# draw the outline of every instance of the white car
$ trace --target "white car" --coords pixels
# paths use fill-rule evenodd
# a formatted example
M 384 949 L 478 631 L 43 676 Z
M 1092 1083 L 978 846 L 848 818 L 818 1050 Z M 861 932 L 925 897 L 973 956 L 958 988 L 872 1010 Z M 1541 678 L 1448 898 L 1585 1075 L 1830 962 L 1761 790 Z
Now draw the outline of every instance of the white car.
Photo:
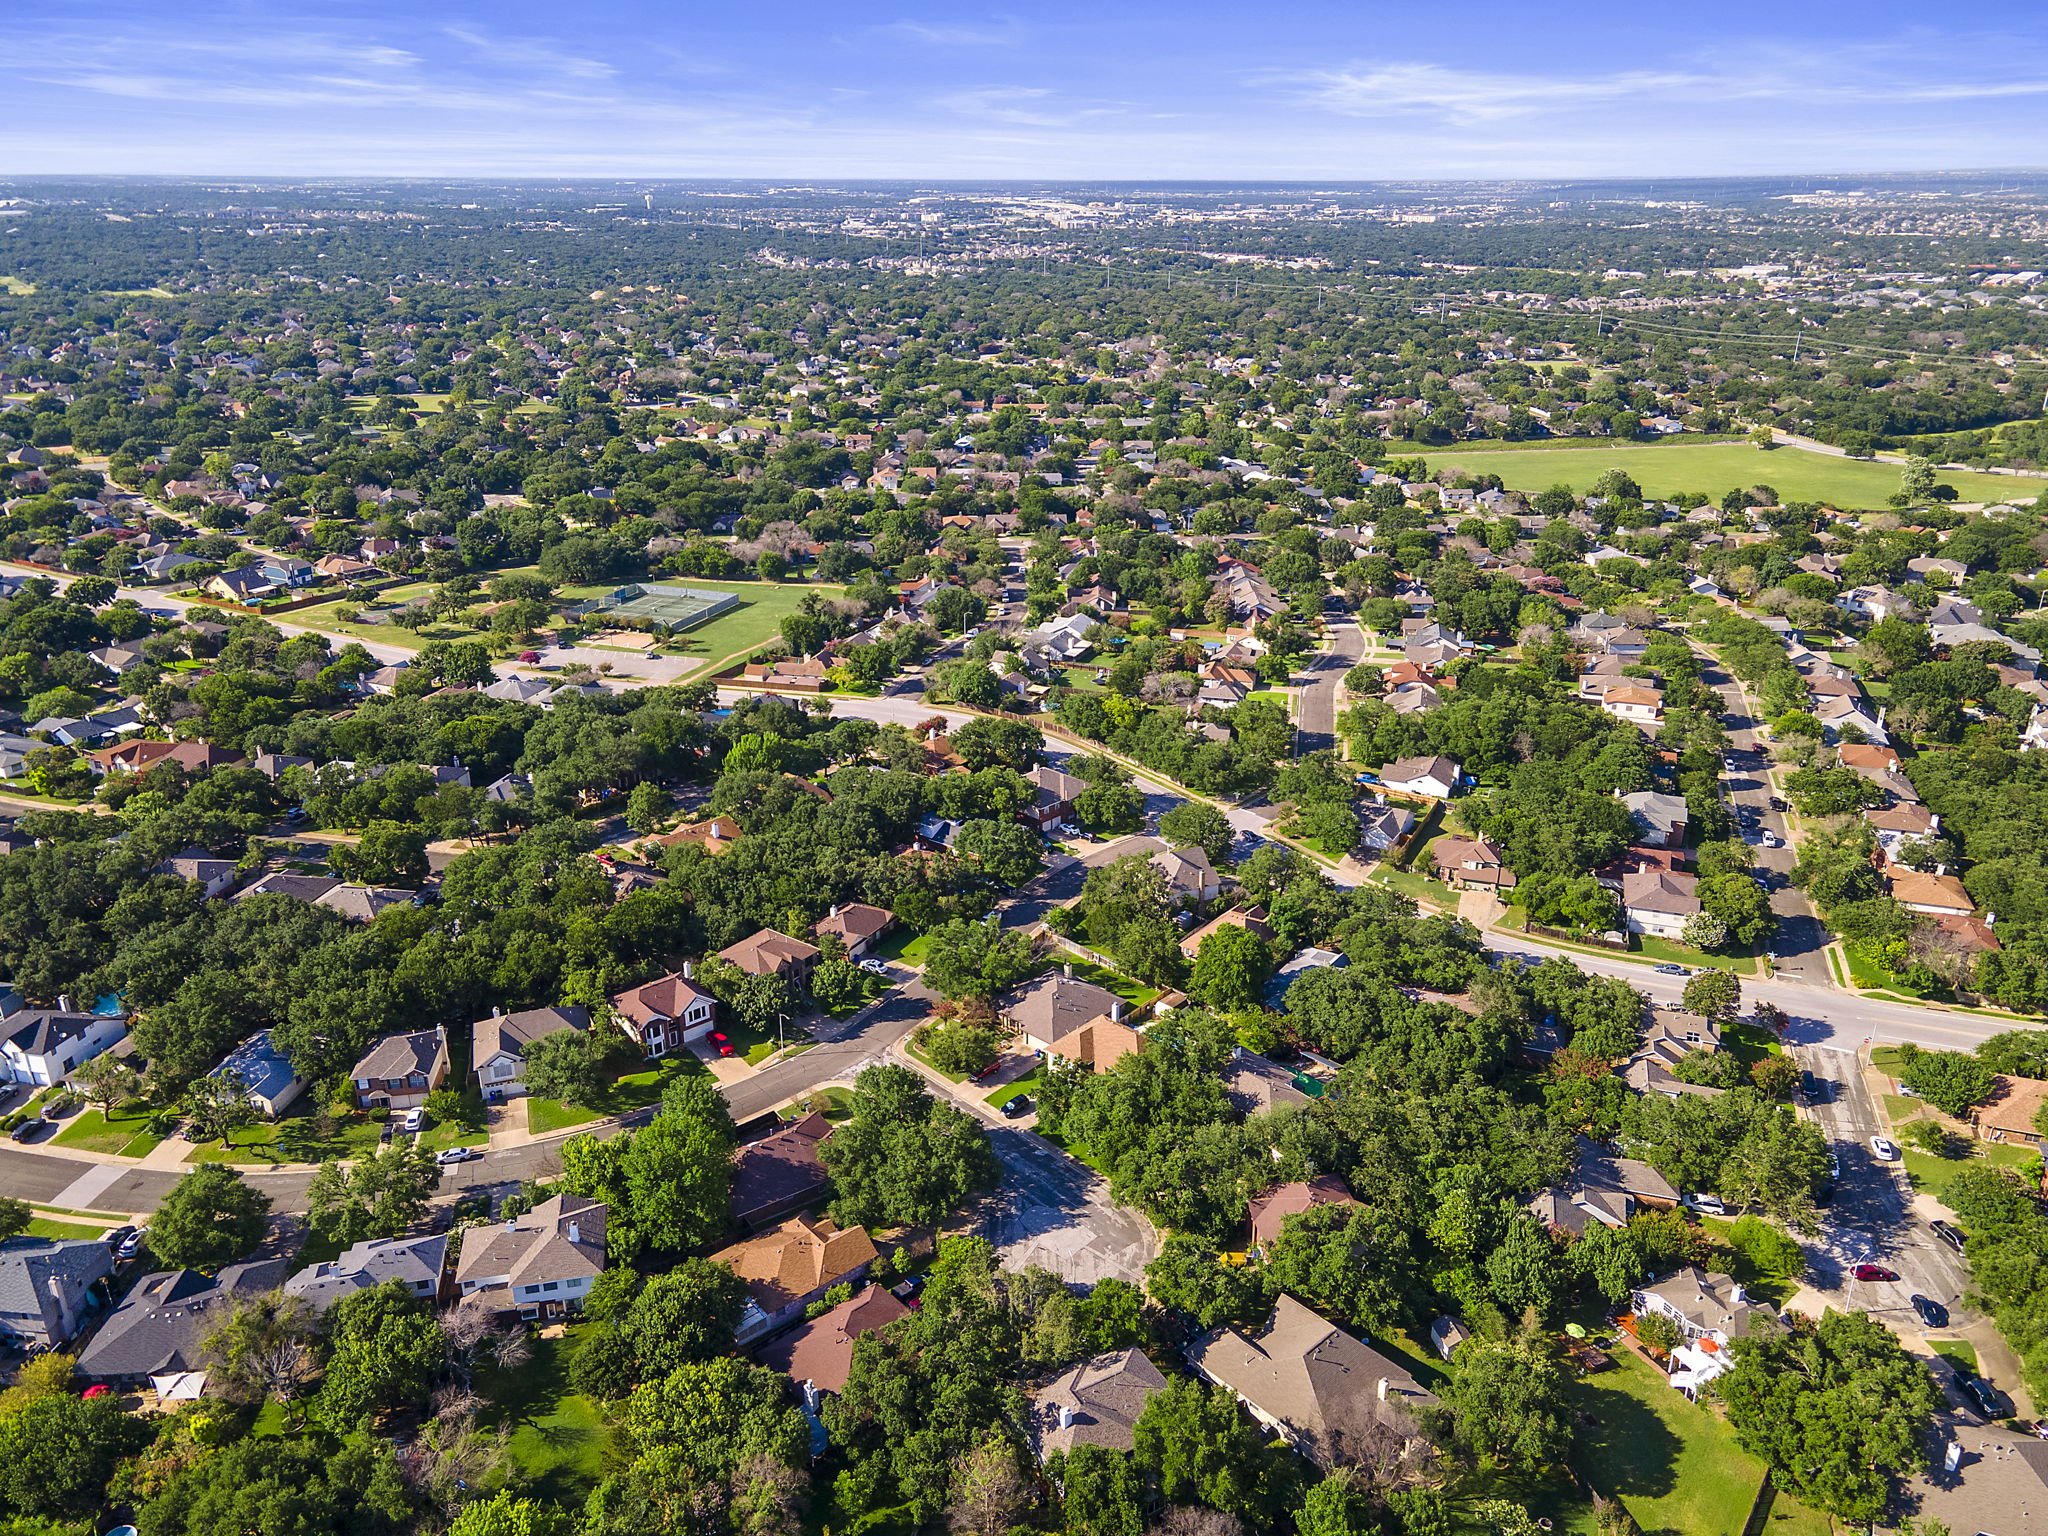
M 425 1122 L 425 1112 L 423 1108 L 416 1107 L 407 1111 L 401 1123 L 400 1129 L 407 1134 L 416 1134 L 423 1130 Z
M 1872 1135 L 1869 1139 L 1869 1144 L 1873 1153 L 1880 1161 L 1891 1162 L 1899 1160 L 1900 1152 L 1896 1144 L 1883 1135 Z
M 867 958 L 857 962 L 859 968 L 877 976 L 886 977 L 890 976 L 890 970 L 887 964 L 879 959 Z
M 1700 1193 L 1687 1193 L 1681 1196 L 1681 1203 L 1688 1209 L 1697 1213 L 1718 1216 L 1726 1215 L 1724 1203 L 1715 1195 Z
M 457 1164 L 482 1157 L 482 1152 L 474 1148 L 457 1146 L 444 1149 L 436 1155 L 435 1162 L 444 1166 Z

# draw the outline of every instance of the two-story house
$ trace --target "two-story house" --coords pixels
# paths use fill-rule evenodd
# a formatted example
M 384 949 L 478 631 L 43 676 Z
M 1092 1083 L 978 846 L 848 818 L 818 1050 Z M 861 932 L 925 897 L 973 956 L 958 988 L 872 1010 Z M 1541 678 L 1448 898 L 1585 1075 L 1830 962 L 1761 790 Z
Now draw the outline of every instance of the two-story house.
M 495 1008 L 488 1018 L 476 1021 L 472 1027 L 472 1052 L 479 1091 L 490 1101 L 523 1096 L 529 1091 L 522 1078 L 526 1049 L 540 1038 L 564 1029 L 588 1030 L 588 1011 L 578 1006 L 552 1006 L 505 1014 Z
M 686 962 L 683 972 L 670 974 L 613 996 L 610 1003 L 620 1024 L 649 1058 L 657 1058 L 711 1033 L 717 1003 L 712 994 L 692 980 L 692 966 Z
M 1755 1326 L 1776 1327 L 1776 1313 L 1749 1298 L 1742 1286 L 1727 1276 L 1688 1266 L 1663 1280 L 1634 1291 L 1631 1304 L 1636 1316 L 1661 1315 L 1676 1324 L 1684 1340 L 1669 1356 L 1670 1384 L 1694 1398 L 1700 1388 L 1726 1372 L 1730 1364 L 1726 1347 L 1732 1339 L 1746 1336 Z
M 374 1044 L 350 1071 L 355 1098 L 359 1108 L 410 1109 L 424 1103 L 429 1093 L 445 1085 L 449 1072 L 449 1055 L 445 1028 L 437 1026 L 432 1029 L 385 1037 Z
M 503 1307 L 530 1319 L 546 1319 L 581 1310 L 584 1298 L 606 1263 L 606 1206 L 579 1196 L 556 1195 L 522 1216 L 467 1231 L 455 1278 L 460 1296 L 487 1294 L 500 1300 Z
M 77 1010 L 69 997 L 60 997 L 56 1009 L 33 1007 L 11 989 L 0 995 L 0 1058 L 9 1081 L 45 1087 L 62 1081 L 78 1066 L 112 1048 L 128 1035 L 127 1019 L 116 1007 L 106 1014 Z

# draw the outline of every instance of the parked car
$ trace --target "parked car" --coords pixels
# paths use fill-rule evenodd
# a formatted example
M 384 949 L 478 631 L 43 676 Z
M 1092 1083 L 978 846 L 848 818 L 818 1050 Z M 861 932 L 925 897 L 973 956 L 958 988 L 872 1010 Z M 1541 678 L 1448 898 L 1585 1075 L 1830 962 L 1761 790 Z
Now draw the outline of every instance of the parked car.
M 2006 1405 L 2001 1394 L 1990 1384 L 1974 1374 L 1958 1368 L 1955 1373 L 1957 1387 L 1974 1408 L 1988 1421 L 2006 1417 Z
M 22 1143 L 37 1139 L 41 1135 L 43 1127 L 48 1123 L 38 1118 L 31 1118 L 14 1127 L 9 1134 L 12 1141 Z
M 891 974 L 888 965 L 879 959 L 871 958 L 865 958 L 858 962 L 859 968 L 872 974 L 883 977 L 887 977 Z
M 1938 1219 L 1930 1223 L 1931 1229 L 1937 1237 L 1957 1252 L 1963 1252 L 1965 1248 L 1965 1234 L 1949 1222 Z
M 1947 1309 L 1926 1296 L 1916 1293 L 1910 1297 L 1910 1303 L 1925 1327 L 1932 1328 L 1946 1327 L 1950 1319 Z
M 1035 1106 L 1028 1095 L 1019 1094 L 1006 1101 L 1001 1107 L 1003 1114 L 1009 1118 L 1020 1118 L 1032 1111 Z
M 1674 964 L 1660 964 L 1654 968 L 1656 973 L 1668 975 L 1689 976 L 1693 973 L 1685 966 Z
M 1682 1195 L 1681 1202 L 1686 1209 L 1702 1214 L 1721 1216 L 1726 1214 L 1723 1202 L 1715 1195 L 1703 1193 L 1687 1193 Z
M 124 1225 L 108 1230 L 103 1236 L 104 1243 L 117 1252 L 124 1243 L 137 1232 L 133 1225 Z
M 422 1131 L 425 1125 L 425 1110 L 420 1107 L 414 1107 L 406 1112 L 400 1127 L 407 1134 L 416 1134 Z
M 1883 1281 L 1895 1281 L 1900 1277 L 1889 1268 L 1872 1263 L 1861 1263 L 1854 1266 L 1852 1273 L 1854 1278 L 1860 1281 L 1878 1282 Z
M 458 1146 L 444 1149 L 436 1155 L 435 1163 L 444 1166 L 457 1164 L 482 1157 L 482 1152 L 475 1148 Z
M 1827 1156 L 1828 1171 L 1830 1180 L 1839 1180 L 1841 1173 L 1841 1163 L 1839 1155 L 1831 1151 Z
M 1802 1071 L 1801 1091 L 1810 1103 L 1817 1104 L 1831 1102 L 1833 1095 L 1833 1082 L 1810 1071 Z
M 1896 1144 L 1883 1135 L 1874 1134 L 1869 1139 L 1869 1144 L 1873 1153 L 1880 1161 L 1891 1162 L 1899 1160 L 1900 1152 Z

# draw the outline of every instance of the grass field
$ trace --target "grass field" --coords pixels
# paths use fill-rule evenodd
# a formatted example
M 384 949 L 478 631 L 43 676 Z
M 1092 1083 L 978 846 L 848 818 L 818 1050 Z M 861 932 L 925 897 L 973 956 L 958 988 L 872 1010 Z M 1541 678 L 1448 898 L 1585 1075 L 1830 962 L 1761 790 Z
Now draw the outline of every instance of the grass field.
M 1035 1098 L 1042 1083 L 1042 1077 L 1039 1071 L 1033 1071 L 998 1088 L 987 1095 L 985 1101 L 995 1107 L 1000 1107 L 1019 1095 L 1029 1095 Z
M 663 578 L 705 590 L 735 593 L 741 598 L 741 607 L 688 632 L 664 654 L 678 653 L 713 663 L 752 650 L 779 635 L 781 620 L 795 611 L 807 591 L 840 592 L 843 588 L 797 584 L 709 582 L 690 578 Z
M 2031 1148 L 1971 1141 L 1969 1155 L 1956 1158 L 1939 1157 L 1902 1147 L 1902 1159 L 1910 1181 L 1915 1190 L 1930 1193 L 1939 1198 L 1961 1172 L 1981 1162 L 2003 1167 L 2018 1168 L 2033 1160 L 2038 1154 Z
M 1743 442 L 1573 449 L 1533 452 L 1492 449 L 1430 451 L 1430 471 L 1452 468 L 1499 475 L 1508 489 L 1534 493 L 1562 483 L 1584 493 L 1608 468 L 1624 468 L 1654 498 L 1695 490 L 1717 500 L 1728 490 L 1764 483 L 1776 488 L 1784 499 L 1826 502 L 1845 508 L 1883 508 L 1900 483 L 1900 466 L 1815 454 L 1787 447 L 1762 452 Z M 1939 479 L 1954 486 L 1963 501 L 1994 501 L 2020 497 L 2030 500 L 2048 488 L 2048 481 L 1943 472 Z
M 89 1108 L 76 1115 L 54 1139 L 56 1144 L 83 1150 L 141 1158 L 162 1140 L 150 1134 L 146 1128 L 151 1115 L 147 1112 L 128 1117 L 108 1118 L 99 1108 Z
M 1980 1368 L 1976 1348 L 1966 1340 L 1956 1339 L 1932 1339 L 1927 1342 L 1934 1353 L 1974 1375 L 1979 1373 Z
M 517 1369 L 503 1372 L 487 1369 L 479 1373 L 477 1387 L 487 1405 L 478 1418 L 482 1428 L 510 1430 L 510 1454 L 534 1484 L 532 1492 L 541 1498 L 579 1505 L 603 1474 L 608 1428 L 598 1404 L 571 1390 L 566 1368 L 581 1328 L 572 1326 L 562 1338 L 536 1340 L 532 1359 Z
M 88 1239 L 99 1238 L 108 1228 L 65 1222 L 45 1217 L 36 1217 L 30 1221 L 24 1231 L 29 1236 L 53 1240 Z
M 234 1130 L 225 1147 L 216 1139 L 196 1148 L 188 1155 L 187 1162 L 223 1162 L 242 1165 L 273 1165 L 358 1157 L 373 1152 L 379 1145 L 381 1125 L 363 1116 L 339 1117 L 333 1135 L 321 1135 L 316 1129 L 309 1104 L 303 1113 L 296 1109 L 274 1122 L 259 1122 Z
M 28 296 L 36 293 L 36 285 L 12 276 L 0 276 L 0 292 L 13 296 Z

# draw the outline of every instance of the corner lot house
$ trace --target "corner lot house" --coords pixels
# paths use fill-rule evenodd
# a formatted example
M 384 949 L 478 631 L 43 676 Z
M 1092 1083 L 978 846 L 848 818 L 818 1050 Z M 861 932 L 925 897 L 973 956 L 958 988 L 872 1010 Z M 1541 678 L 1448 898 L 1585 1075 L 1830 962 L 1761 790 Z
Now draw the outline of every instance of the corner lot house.
M 546 1319 L 581 1310 L 584 1296 L 606 1263 L 605 1229 L 606 1206 L 581 1197 L 557 1194 L 524 1215 L 491 1226 L 471 1229 L 466 1235 L 456 1274 L 456 1287 L 463 1297 L 484 1292 L 500 1299 L 503 1307 L 530 1319 Z
M 1653 870 L 1627 874 L 1622 879 L 1621 901 L 1626 929 L 1635 933 L 1674 939 L 1681 936 L 1687 919 L 1702 910 L 1695 892 L 1696 879 L 1688 875 Z
M 579 1006 L 543 1007 L 507 1015 L 495 1010 L 489 1018 L 477 1021 L 472 1028 L 472 1043 L 478 1087 L 485 1097 L 511 1098 L 529 1092 L 521 1078 L 525 1049 L 538 1039 L 563 1029 L 588 1030 L 588 1011 Z
M 96 1238 L 56 1240 L 18 1235 L 0 1242 L 0 1337 L 19 1350 L 57 1349 L 78 1335 L 90 1314 L 101 1302 L 94 1288 L 110 1277 L 114 1263 L 109 1245 Z
M 1437 1401 L 1403 1365 L 1376 1352 L 1288 1295 L 1282 1294 L 1265 1329 L 1253 1336 L 1227 1326 L 1200 1336 L 1186 1352 L 1195 1374 L 1237 1396 L 1254 1418 L 1287 1441 L 1292 1448 L 1323 1470 L 1376 1459 L 1389 1445 L 1410 1443 L 1421 1434 L 1414 1409 Z
M 1044 1052 L 1048 1060 L 1084 1062 L 1100 1073 L 1141 1045 L 1138 1032 L 1123 1022 L 1125 1002 L 1114 993 L 1060 972 L 1049 972 L 1012 991 L 1002 1004 L 1001 1013 L 1021 1034 L 1026 1047 Z
M 1969 1117 L 1980 1139 L 1988 1142 L 2035 1147 L 2041 1144 L 2042 1138 L 2035 1128 L 2036 1117 L 2048 1104 L 2048 1082 L 1999 1074 L 1993 1078 L 1992 1089 L 1983 1102 L 1971 1110 Z
M 449 1057 L 445 1030 L 438 1025 L 433 1029 L 386 1037 L 375 1043 L 350 1072 L 358 1108 L 410 1109 L 424 1103 L 429 1093 L 445 1084 L 449 1071 Z

